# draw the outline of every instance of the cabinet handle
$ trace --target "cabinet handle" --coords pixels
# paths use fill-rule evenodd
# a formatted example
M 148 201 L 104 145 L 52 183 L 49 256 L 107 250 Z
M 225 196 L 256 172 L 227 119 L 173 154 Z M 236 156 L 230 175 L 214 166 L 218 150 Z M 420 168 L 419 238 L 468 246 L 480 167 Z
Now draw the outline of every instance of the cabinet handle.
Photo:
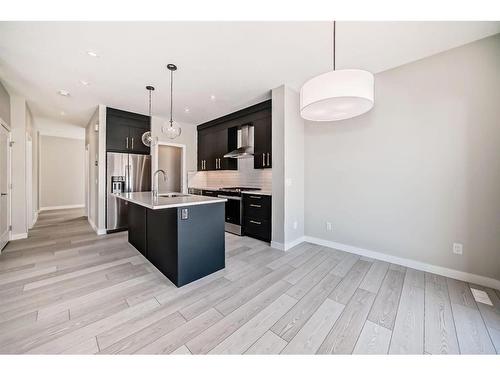
M 219 160 L 220 159 L 216 158 L 216 169 L 220 168 L 219 167 L 219 163 L 218 165 Z
M 265 166 L 265 153 L 263 153 L 262 156 L 262 166 Z
M 250 224 L 251 223 L 258 225 L 261 225 L 261 222 L 257 222 L 257 221 L 250 220 Z
M 261 199 L 261 197 L 259 196 L 250 196 L 250 198 L 255 199 Z
M 132 136 L 131 141 L 131 149 L 134 149 L 134 139 Z
M 126 147 L 128 150 L 129 146 L 129 137 L 126 137 Z
M 251 204 L 249 205 L 252 207 L 261 208 L 262 206 L 261 205 Z
M 206 162 L 207 161 L 203 160 L 203 165 L 202 169 L 205 169 L 206 167 Z
M 270 166 L 270 153 L 267 153 L 267 166 Z

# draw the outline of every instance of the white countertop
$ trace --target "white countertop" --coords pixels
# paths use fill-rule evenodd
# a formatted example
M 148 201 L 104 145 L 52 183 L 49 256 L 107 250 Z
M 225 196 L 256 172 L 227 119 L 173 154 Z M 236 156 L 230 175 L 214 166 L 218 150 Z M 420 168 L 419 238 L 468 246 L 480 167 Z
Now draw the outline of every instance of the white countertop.
M 262 195 L 266 195 L 271 196 L 273 192 L 264 190 L 252 191 L 252 190 L 250 191 L 242 191 L 242 194 Z
M 126 193 L 112 194 L 116 197 L 151 209 L 160 209 L 180 207 L 198 205 L 216 203 L 226 202 L 226 199 L 196 195 L 187 195 L 180 197 L 159 197 L 154 199 L 151 192 L 133 192 L 131 193 Z
M 242 191 L 243 194 L 266 195 L 271 196 L 272 192 L 268 190 L 250 190 L 248 191 Z M 192 186 L 188 188 L 191 188 L 201 190 L 206 190 L 217 191 L 224 188 L 223 186 L 208 186 L 202 187 L 196 186 Z

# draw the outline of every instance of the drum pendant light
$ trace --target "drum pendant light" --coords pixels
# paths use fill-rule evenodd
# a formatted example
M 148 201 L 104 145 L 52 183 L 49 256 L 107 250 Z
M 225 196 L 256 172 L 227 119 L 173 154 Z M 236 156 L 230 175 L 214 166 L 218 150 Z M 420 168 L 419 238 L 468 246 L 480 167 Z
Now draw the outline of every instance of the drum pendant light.
M 174 139 L 181 135 L 181 129 L 179 125 L 174 123 L 173 118 L 173 72 L 177 69 L 176 65 L 172 64 L 167 64 L 167 68 L 170 72 L 170 117 L 169 124 L 162 127 L 162 132 L 167 135 L 168 139 Z
M 358 116 L 370 110 L 374 104 L 374 75 L 366 70 L 349 69 L 336 70 L 335 61 L 335 55 L 336 23 L 334 20 L 333 25 L 333 71 L 322 74 L 311 79 L 302 86 L 300 94 L 300 109 L 301 117 L 307 120 L 314 121 L 335 121 L 342 120 Z

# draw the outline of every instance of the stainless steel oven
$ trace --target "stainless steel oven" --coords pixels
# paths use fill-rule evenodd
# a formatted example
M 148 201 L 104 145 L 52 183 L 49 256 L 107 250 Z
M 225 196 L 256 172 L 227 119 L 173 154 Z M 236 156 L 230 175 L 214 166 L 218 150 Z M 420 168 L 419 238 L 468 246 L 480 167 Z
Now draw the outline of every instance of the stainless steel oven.
M 242 197 L 240 196 L 231 194 L 229 192 L 217 194 L 219 198 L 227 199 L 227 202 L 225 204 L 225 231 L 238 235 L 242 235 Z

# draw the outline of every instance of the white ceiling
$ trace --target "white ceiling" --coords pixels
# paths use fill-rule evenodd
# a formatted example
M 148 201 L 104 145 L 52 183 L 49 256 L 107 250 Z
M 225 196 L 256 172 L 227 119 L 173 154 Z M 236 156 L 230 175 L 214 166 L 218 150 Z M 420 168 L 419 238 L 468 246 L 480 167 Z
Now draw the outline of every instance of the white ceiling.
M 174 118 L 183 122 L 197 124 L 269 98 L 269 90 L 284 83 L 298 89 L 310 77 L 331 69 L 332 61 L 332 25 L 328 22 L 0 22 L 0 78 L 10 91 L 25 96 L 35 115 L 85 125 L 98 104 L 147 114 L 147 94 L 144 86 L 151 84 L 156 87 L 153 102 L 154 115 L 167 117 L 169 110 L 169 75 L 165 64 L 174 62 L 180 69 L 174 74 Z M 500 22 L 337 22 L 337 68 L 362 68 L 376 73 L 450 49 L 500 32 Z M 68 90 L 72 95 L 68 98 L 57 95 L 59 89 Z M 89 50 L 97 52 L 100 57 L 94 58 L 86 55 Z M 83 86 L 79 80 L 89 81 L 89 86 Z

